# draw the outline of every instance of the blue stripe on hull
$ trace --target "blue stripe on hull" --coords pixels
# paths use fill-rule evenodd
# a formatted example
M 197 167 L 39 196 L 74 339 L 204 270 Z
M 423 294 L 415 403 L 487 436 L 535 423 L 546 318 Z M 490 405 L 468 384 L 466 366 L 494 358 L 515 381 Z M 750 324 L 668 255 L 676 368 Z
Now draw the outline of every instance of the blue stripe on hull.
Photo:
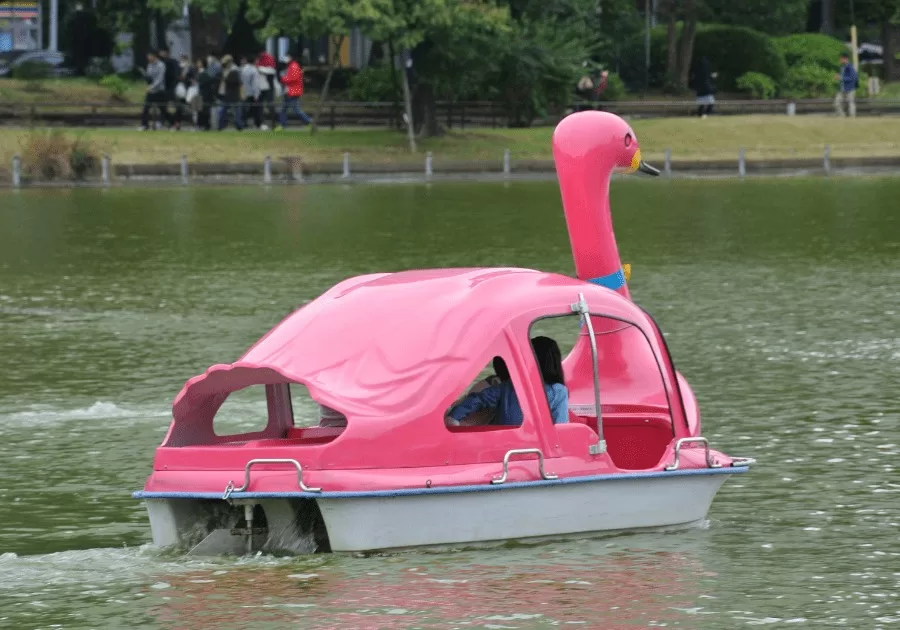
M 452 486 L 432 488 L 413 488 L 390 490 L 366 491 L 347 491 L 312 493 L 299 491 L 279 492 L 233 492 L 229 497 L 236 499 L 289 498 L 317 498 L 326 499 L 392 497 L 473 492 L 499 491 L 507 489 L 528 488 L 596 482 L 653 479 L 668 479 L 683 476 L 714 475 L 719 474 L 739 474 L 747 471 L 749 467 L 724 467 L 720 468 L 690 469 L 682 470 L 574 477 L 555 480 L 541 480 L 522 482 L 509 482 L 497 485 L 493 484 Z M 133 499 L 222 499 L 223 492 L 159 492 L 137 491 L 132 494 Z

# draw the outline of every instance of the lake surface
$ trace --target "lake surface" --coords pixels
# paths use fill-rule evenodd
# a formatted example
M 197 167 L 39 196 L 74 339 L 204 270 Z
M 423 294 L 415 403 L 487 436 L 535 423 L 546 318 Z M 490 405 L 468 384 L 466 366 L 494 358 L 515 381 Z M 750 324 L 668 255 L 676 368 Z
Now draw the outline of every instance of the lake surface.
M 287 313 L 349 275 L 417 267 L 511 265 L 574 273 L 557 188 L 549 183 L 79 190 L 0 192 L 0 627 L 341 628 L 745 627 L 758 625 L 865 628 L 895 627 L 900 620 L 900 325 L 900 213 L 900 179 L 677 181 L 627 179 L 613 184 L 614 215 L 622 259 L 633 265 L 632 296 L 658 318 L 678 365 L 699 395 L 706 437 L 727 453 L 758 458 L 756 468 L 727 482 L 712 505 L 707 526 L 677 533 L 632 535 L 480 549 L 392 554 L 192 559 L 152 549 L 145 510 L 129 494 L 142 486 L 168 424 L 171 401 L 186 380 L 216 362 L 230 362 Z

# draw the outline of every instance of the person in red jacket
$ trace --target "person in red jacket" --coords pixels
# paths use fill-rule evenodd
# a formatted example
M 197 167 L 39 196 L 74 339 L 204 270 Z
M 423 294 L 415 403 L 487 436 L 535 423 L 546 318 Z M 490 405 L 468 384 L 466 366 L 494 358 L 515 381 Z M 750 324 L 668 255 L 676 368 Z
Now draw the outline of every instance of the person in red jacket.
M 294 112 L 305 124 L 309 124 L 311 121 L 308 115 L 301 110 L 300 102 L 303 92 L 303 72 L 301 66 L 288 53 L 284 57 L 284 61 L 287 65 L 286 73 L 281 77 L 281 81 L 284 86 L 284 96 L 281 114 L 281 127 L 284 128 L 287 124 L 287 115 L 289 110 Z

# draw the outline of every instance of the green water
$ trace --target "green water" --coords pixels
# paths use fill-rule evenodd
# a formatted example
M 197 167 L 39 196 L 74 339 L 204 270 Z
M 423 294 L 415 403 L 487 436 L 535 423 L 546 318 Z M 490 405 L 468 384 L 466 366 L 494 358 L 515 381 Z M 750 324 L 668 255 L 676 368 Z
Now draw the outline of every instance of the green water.
M 155 189 L 0 191 L 0 628 L 189 627 L 469 628 L 638 627 L 732 628 L 762 624 L 878 628 L 900 623 L 900 478 L 896 470 L 900 445 L 900 326 L 900 217 L 896 211 L 900 180 L 627 181 L 614 183 L 615 221 L 623 260 L 633 264 L 632 292 L 666 331 L 676 362 L 699 395 L 706 437 L 727 453 L 758 458 L 759 466 L 725 484 L 711 508 L 708 526 L 678 533 L 647 534 L 446 552 L 197 560 L 159 552 L 147 546 L 150 534 L 144 510 L 129 494 L 142 486 L 165 430 L 171 401 L 186 379 L 216 362 L 229 362 L 288 312 L 349 275 L 414 267 L 512 265 L 573 273 L 557 189 L 549 183 Z

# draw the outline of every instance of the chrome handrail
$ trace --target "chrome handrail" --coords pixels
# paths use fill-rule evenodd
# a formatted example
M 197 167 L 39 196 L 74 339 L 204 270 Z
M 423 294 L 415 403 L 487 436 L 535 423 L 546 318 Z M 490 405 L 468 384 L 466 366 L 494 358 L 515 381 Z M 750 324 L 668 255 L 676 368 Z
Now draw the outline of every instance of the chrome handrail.
M 598 356 L 596 337 L 593 327 L 589 308 L 583 293 L 578 293 L 578 302 L 570 305 L 571 310 L 579 315 L 588 332 L 591 350 L 594 400 L 597 422 L 598 442 L 589 446 L 589 454 L 594 455 L 605 453 L 607 449 L 607 444 L 603 432 L 602 409 L 600 391 Z
M 322 488 L 314 488 L 306 486 L 302 479 L 303 471 L 301 464 L 297 461 L 293 459 L 254 459 L 247 462 L 244 472 L 245 474 L 244 484 L 238 488 L 234 488 L 234 481 L 229 481 L 225 489 L 222 499 L 227 501 L 233 492 L 242 492 L 246 491 L 250 483 L 250 471 L 251 467 L 257 464 L 291 464 L 297 469 L 298 485 L 301 491 L 315 493 L 321 492 Z
M 679 460 L 681 447 L 683 444 L 694 443 L 700 443 L 704 445 L 707 468 L 718 468 L 722 467 L 721 464 L 715 463 L 712 459 L 708 439 L 701 437 L 694 437 L 692 438 L 682 438 L 677 440 L 674 451 L 674 460 L 673 464 L 665 467 L 665 470 L 670 471 L 678 470 L 680 462 Z
M 733 457 L 731 465 L 733 467 L 748 467 L 751 465 L 756 463 L 756 459 L 748 457 Z
M 549 473 L 544 470 L 544 457 L 542 451 L 536 448 L 528 449 L 514 449 L 507 452 L 504 457 L 503 462 L 503 474 L 500 476 L 491 480 L 491 484 L 503 484 L 507 480 L 509 471 L 509 462 L 511 457 L 515 455 L 535 454 L 538 455 L 539 467 L 539 471 L 543 480 L 553 480 L 558 479 L 558 476 L 552 473 Z

